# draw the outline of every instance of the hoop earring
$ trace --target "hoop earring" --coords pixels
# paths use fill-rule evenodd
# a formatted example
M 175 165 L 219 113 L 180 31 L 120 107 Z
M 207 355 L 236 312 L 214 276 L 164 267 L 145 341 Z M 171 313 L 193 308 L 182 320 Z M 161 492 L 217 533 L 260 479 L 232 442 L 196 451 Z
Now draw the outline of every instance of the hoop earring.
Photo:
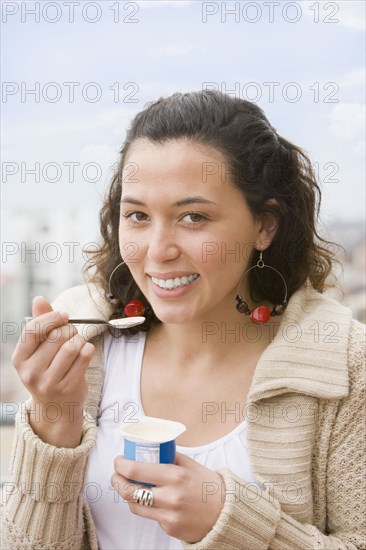
M 276 272 L 281 278 L 284 284 L 285 292 L 283 301 L 279 304 L 275 304 L 271 310 L 266 306 L 259 306 L 251 310 L 248 305 L 244 300 L 241 295 L 237 294 L 236 298 L 237 302 L 236 307 L 237 311 L 242 314 L 248 315 L 253 323 L 259 324 L 268 322 L 269 318 L 274 316 L 281 315 L 285 310 L 288 304 L 287 299 L 288 291 L 286 281 L 280 272 L 276 269 L 264 263 L 262 249 L 260 252 L 260 257 L 256 264 L 247 270 L 243 275 L 242 279 L 246 276 L 248 272 L 256 268 L 262 269 L 266 267 Z
M 143 316 L 145 312 L 145 307 L 143 303 L 138 299 L 134 299 L 127 303 L 124 308 L 124 312 L 127 317 Z M 108 284 L 109 290 L 106 296 L 107 298 L 115 309 L 121 305 L 121 300 L 115 297 L 111 290 L 111 280 L 116 270 L 120 267 L 126 263 L 123 261 L 114 268 L 110 275 Z

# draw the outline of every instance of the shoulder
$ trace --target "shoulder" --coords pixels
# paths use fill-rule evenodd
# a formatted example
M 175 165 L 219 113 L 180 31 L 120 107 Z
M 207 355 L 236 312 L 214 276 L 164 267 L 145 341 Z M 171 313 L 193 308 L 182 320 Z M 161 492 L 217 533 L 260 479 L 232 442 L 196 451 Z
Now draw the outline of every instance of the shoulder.
M 96 317 L 109 318 L 111 311 L 111 307 L 109 303 L 105 298 L 103 290 L 96 284 L 86 284 L 72 287 L 61 293 L 52 303 L 52 307 L 56 310 L 66 311 L 71 316 L 90 318 Z

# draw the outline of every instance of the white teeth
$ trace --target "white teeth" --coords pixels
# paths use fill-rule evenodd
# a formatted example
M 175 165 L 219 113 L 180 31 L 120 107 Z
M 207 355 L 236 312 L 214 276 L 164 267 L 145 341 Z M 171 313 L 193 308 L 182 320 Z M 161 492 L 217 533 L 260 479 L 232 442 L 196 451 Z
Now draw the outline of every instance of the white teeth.
M 197 279 L 199 275 L 197 274 L 193 274 L 189 276 L 177 277 L 173 279 L 168 279 L 166 280 L 153 277 L 152 278 L 153 283 L 164 289 L 169 289 L 169 290 L 180 287 L 181 286 L 186 286 L 190 284 L 193 280 Z

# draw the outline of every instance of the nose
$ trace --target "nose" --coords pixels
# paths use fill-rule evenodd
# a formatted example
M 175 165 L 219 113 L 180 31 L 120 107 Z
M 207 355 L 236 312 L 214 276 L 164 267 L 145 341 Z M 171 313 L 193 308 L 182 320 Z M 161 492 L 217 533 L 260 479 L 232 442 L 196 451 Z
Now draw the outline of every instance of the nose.
M 176 241 L 174 230 L 161 224 L 161 225 L 153 227 L 149 236 L 147 256 L 153 262 L 157 264 L 173 260 L 179 256 L 179 247 Z

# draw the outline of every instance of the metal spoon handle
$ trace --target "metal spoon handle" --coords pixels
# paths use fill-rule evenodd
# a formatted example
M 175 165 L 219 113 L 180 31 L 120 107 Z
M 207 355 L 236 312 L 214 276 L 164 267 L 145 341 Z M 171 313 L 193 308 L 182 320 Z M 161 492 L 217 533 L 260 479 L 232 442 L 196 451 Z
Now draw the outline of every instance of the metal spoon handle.
M 95 319 L 91 318 L 87 319 L 83 319 L 69 318 L 68 323 L 77 324 L 108 324 L 109 322 L 105 320 L 99 319 Z M 28 322 L 34 318 L 29 316 L 24 318 L 25 322 Z
M 130 328 L 141 324 L 145 321 L 145 317 L 138 316 L 136 317 L 130 317 L 118 319 L 114 319 L 109 321 L 96 318 L 90 318 L 86 319 L 78 318 L 69 318 L 68 324 L 84 324 L 97 325 L 105 324 L 110 326 L 114 328 L 118 328 L 122 329 L 126 328 Z M 25 322 L 32 320 L 32 317 L 25 317 Z
M 85 319 L 73 318 L 69 318 L 68 323 L 75 324 L 109 324 L 109 321 L 104 320 L 100 319 L 92 318 Z

